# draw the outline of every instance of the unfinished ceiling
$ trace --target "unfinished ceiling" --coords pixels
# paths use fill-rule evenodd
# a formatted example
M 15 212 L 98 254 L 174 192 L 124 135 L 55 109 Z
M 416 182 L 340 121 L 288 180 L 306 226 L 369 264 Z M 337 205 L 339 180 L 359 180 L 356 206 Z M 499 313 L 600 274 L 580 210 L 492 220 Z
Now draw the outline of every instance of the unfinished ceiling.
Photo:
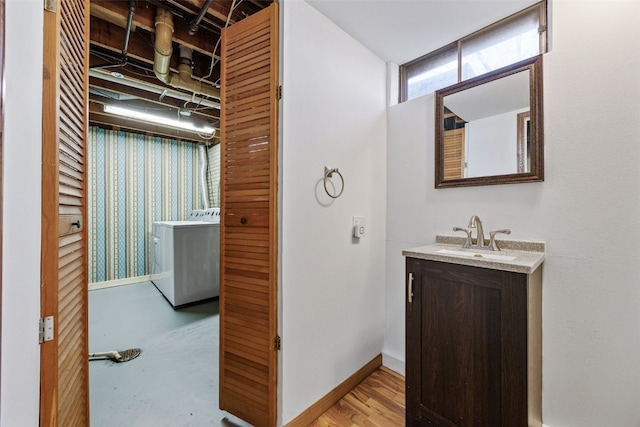
M 174 119 L 187 120 L 199 126 L 219 127 L 220 38 L 222 29 L 269 6 L 270 0 L 118 0 L 112 1 L 90 0 L 90 64 L 89 79 L 90 93 L 89 102 L 90 124 L 168 137 L 198 141 L 206 140 L 202 133 L 161 125 L 155 125 L 105 112 L 105 105 L 121 107 Z

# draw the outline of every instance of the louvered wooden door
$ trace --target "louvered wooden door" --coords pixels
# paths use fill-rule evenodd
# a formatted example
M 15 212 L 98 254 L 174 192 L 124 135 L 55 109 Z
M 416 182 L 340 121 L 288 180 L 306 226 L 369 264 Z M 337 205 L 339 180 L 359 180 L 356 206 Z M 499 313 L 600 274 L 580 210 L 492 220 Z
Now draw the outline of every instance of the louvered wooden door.
M 276 426 L 277 348 L 276 342 L 277 328 L 276 308 L 277 282 L 277 101 L 276 97 L 278 62 L 277 4 L 273 3 L 270 7 L 223 30 L 222 56 L 221 127 L 221 207 L 223 214 L 221 221 L 220 366 L 220 408 L 234 414 L 256 426 Z
M 42 316 L 54 316 L 54 340 L 43 343 L 41 349 L 41 426 L 84 427 L 89 426 L 88 381 L 88 347 L 86 249 L 85 143 L 87 135 L 88 49 L 89 0 L 57 0 L 54 11 L 45 11 L 44 24 L 43 110 L 42 231 Z
M 465 156 L 464 152 L 465 144 L 465 128 L 460 128 L 458 129 L 444 131 L 444 180 L 464 178 L 464 170 Z

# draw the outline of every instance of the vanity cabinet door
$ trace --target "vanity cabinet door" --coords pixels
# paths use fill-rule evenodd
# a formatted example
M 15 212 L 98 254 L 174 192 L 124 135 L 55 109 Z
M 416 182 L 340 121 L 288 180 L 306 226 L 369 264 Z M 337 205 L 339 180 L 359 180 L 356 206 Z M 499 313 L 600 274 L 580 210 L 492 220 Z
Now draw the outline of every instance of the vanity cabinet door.
M 406 318 L 406 426 L 436 426 L 515 427 L 528 425 L 527 356 L 527 297 L 528 275 L 522 274 L 411 258 L 407 258 L 407 281 L 413 276 L 412 287 L 407 282 Z

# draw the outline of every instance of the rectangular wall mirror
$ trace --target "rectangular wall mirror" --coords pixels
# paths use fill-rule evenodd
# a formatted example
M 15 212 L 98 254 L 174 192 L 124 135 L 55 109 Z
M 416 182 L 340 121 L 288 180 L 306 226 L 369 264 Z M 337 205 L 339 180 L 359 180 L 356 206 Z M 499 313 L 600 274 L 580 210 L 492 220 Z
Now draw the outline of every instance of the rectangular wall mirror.
M 435 187 L 439 188 L 544 181 L 542 78 L 542 55 L 532 58 L 437 91 L 435 97 Z

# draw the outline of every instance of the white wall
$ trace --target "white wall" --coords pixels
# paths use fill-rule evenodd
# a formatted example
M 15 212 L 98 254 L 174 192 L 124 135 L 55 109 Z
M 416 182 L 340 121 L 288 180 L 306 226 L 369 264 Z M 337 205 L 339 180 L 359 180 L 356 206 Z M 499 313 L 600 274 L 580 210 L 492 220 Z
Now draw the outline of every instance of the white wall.
M 637 24 L 640 3 L 632 1 L 574 1 L 556 0 L 551 3 L 553 15 L 553 51 L 544 56 L 545 182 L 539 183 L 434 190 L 433 129 L 433 100 L 432 95 L 390 108 L 388 118 L 387 271 L 385 353 L 404 359 L 404 262 L 401 249 L 434 241 L 435 234 L 452 234 L 452 226 L 464 226 L 473 213 L 484 219 L 485 229 L 510 228 L 514 239 L 538 238 L 547 242 L 547 256 L 543 269 L 543 422 L 551 427 L 594 426 L 638 427 L 640 420 L 640 278 L 640 228 L 637 221 L 640 216 L 640 144 L 638 138 L 640 111 L 640 28 Z
M 386 139 L 386 64 L 355 41 L 304 1 L 281 2 L 284 14 L 282 145 L 282 267 L 281 272 L 283 309 L 282 318 L 282 418 L 285 424 L 299 414 L 380 353 L 383 344 L 385 261 Z M 325 166 L 338 167 L 346 183 L 342 196 L 332 201 L 324 192 L 322 181 Z M 367 232 L 359 242 L 351 238 L 352 215 L 365 215 Z M 339 178 L 331 180 L 339 187 Z
M 41 152 L 42 46 L 43 34 L 41 25 L 43 14 L 42 2 L 37 0 L 6 0 L 4 124 L 5 128 L 3 162 L 2 239 L 2 320 L 0 372 L 0 425 L 8 427 L 26 427 L 39 425 L 39 372 L 38 319 L 40 315 L 40 231 L 41 215 L 40 202 Z
M 518 164 L 517 147 L 517 116 L 518 112 L 505 113 L 468 122 L 465 126 L 466 152 L 466 158 L 467 166 L 466 177 L 477 177 L 516 173 Z

